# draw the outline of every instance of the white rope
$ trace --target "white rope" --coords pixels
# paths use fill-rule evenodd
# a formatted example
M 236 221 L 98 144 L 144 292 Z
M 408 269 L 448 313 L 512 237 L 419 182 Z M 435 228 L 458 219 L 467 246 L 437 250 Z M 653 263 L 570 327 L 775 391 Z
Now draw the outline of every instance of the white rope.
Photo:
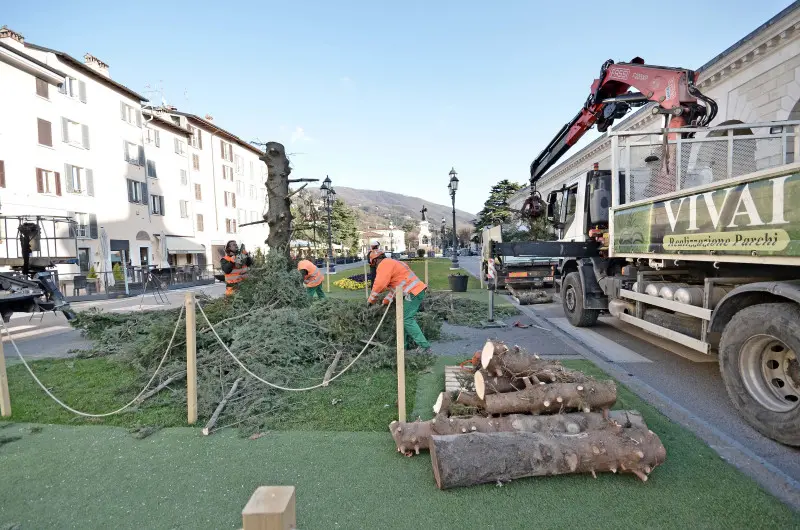
M 14 340 L 4 322 L 0 321 L 18 356 L 27 370 L 36 382 L 48 396 L 65 409 L 77 415 L 85 417 L 98 418 L 106 417 L 121 413 L 135 403 L 147 391 L 162 367 L 166 359 L 171 348 L 184 312 L 184 306 L 181 306 L 181 310 L 179 315 L 171 338 L 164 354 L 154 373 L 148 382 L 139 394 L 132 400 L 121 408 L 111 412 L 100 414 L 95 414 L 85 413 L 72 408 L 57 398 L 38 378 L 34 373 L 22 355 Z
M 214 335 L 225 350 L 239 365 L 244 371 L 257 380 L 268 386 L 279 390 L 301 392 L 316 389 L 325 386 L 326 382 L 321 383 L 313 386 L 301 388 L 291 388 L 285 387 L 268 382 L 251 371 L 242 363 L 223 341 L 209 320 L 200 303 L 195 304 L 200 311 Z M 388 304 L 386 309 L 373 333 L 360 353 L 340 372 L 329 379 L 327 383 L 331 382 L 349 370 L 358 360 L 372 343 L 372 341 L 381 327 L 392 304 Z

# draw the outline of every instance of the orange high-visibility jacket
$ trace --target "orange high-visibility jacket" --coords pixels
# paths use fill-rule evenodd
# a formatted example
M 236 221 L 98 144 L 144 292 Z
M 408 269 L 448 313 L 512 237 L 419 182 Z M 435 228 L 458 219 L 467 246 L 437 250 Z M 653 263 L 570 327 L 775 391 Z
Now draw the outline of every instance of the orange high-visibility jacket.
M 305 270 L 307 274 L 304 280 L 304 284 L 309 288 L 317 287 L 323 282 L 324 276 L 317 266 L 308 260 L 301 260 L 297 265 L 298 270 Z
M 382 302 L 387 305 L 393 301 L 395 294 L 395 288 L 399 286 L 401 287 L 405 295 L 417 295 L 427 287 L 405 263 L 389 258 L 384 258 L 378 266 L 376 272 L 376 277 L 373 283 L 372 291 L 367 302 L 371 304 L 375 302 L 379 294 L 385 290 L 389 289 L 389 292 Z
M 233 270 L 229 273 L 225 274 L 225 283 L 229 286 L 236 284 L 242 281 L 248 275 L 249 267 L 243 263 L 239 265 L 235 264 L 235 258 L 226 254 L 222 259 L 229 262 L 234 263 Z

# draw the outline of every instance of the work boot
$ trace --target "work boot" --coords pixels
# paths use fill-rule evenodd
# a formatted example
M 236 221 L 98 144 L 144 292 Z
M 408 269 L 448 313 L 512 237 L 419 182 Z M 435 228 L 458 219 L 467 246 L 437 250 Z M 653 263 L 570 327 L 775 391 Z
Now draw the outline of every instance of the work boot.
M 424 348 L 422 347 L 418 347 L 411 351 L 411 353 L 418 354 L 431 354 L 433 353 L 431 348 L 430 347 Z

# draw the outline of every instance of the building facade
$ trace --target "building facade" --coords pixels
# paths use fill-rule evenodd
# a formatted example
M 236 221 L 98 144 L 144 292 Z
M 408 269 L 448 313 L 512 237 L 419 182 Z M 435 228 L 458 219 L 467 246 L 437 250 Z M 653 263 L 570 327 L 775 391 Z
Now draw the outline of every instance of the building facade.
M 111 79 L 108 65 L 89 53 L 82 62 L 64 53 L 27 42 L 17 33 L 5 27 L 0 28 L 0 153 L 0 215 L 50 215 L 74 218 L 79 265 L 59 265 L 60 275 L 107 271 L 117 262 L 137 267 L 175 267 L 216 264 L 227 240 L 235 239 L 252 250 L 265 244 L 267 225 L 241 226 L 261 219 L 266 207 L 266 167 L 257 148 L 212 123 L 214 119 L 181 112 L 174 108 L 153 108 L 144 97 Z M 59 254 L 75 253 L 65 248 Z M 15 233 L 0 236 L 15 238 Z M 58 244 L 69 245 L 67 238 Z
M 704 94 L 718 102 L 718 113 L 711 125 L 781 121 L 800 119 L 800 2 L 795 2 L 699 68 L 697 85 Z M 597 163 L 600 169 L 611 169 L 611 139 L 605 133 L 583 148 L 574 153 L 544 175 L 537 184 L 537 189 L 545 198 L 550 191 L 568 186 Z M 650 106 L 646 106 L 614 125 L 613 130 L 654 132 L 663 127 L 663 117 L 651 115 Z M 520 208 L 531 191 L 525 186 L 510 201 L 512 208 Z

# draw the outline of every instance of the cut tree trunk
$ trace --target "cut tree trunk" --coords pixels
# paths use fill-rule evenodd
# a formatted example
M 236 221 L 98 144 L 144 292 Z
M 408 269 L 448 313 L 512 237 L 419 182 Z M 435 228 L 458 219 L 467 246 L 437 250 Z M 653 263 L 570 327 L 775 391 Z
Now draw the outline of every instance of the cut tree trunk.
M 452 400 L 451 396 L 449 392 L 441 392 L 438 397 L 436 402 L 433 407 L 434 414 L 441 414 L 448 415 L 449 413 L 450 407 Z
M 587 376 L 580 372 L 566 369 L 559 363 L 540 359 L 536 354 L 532 355 L 524 352 L 517 346 L 511 348 L 498 341 L 488 341 L 485 345 L 481 354 L 481 365 L 484 370 L 484 376 L 489 375 L 499 377 L 510 377 L 516 379 L 520 379 L 524 377 L 533 377 L 544 382 L 578 382 L 587 380 Z
M 479 370 L 474 373 L 474 386 L 476 395 L 483 400 L 487 394 L 502 393 L 523 390 L 526 386 L 525 382 L 521 379 L 515 378 L 508 376 L 497 376 L 489 375 L 489 371 Z M 536 378 L 536 382 L 540 381 Z
M 334 358 L 332 362 L 326 371 L 324 375 L 322 386 L 325 387 L 329 385 L 330 380 L 334 373 L 341 357 L 341 351 L 337 351 Z
M 587 431 L 578 435 L 563 433 L 550 434 L 527 432 L 474 433 L 463 435 L 433 435 L 430 447 L 432 464 L 436 483 L 442 489 L 511 480 L 524 477 L 578 473 L 615 472 L 619 471 L 633 473 L 644 482 L 656 466 L 665 462 L 666 451 L 658 437 L 651 430 L 611 426 L 604 429 Z
M 543 385 L 534 385 L 521 391 L 515 392 L 491 394 L 485 396 L 482 408 L 487 414 L 502 414 L 525 413 L 536 414 L 572 411 L 574 410 L 588 412 L 592 410 L 607 409 L 616 402 L 616 384 L 612 381 L 600 381 L 590 380 L 579 384 L 573 383 L 554 383 Z
M 277 142 L 268 142 L 265 147 L 265 154 L 259 158 L 267 164 L 268 172 L 266 185 L 268 198 L 268 212 L 263 216 L 269 227 L 269 232 L 266 243 L 270 250 L 284 254 L 288 260 L 289 254 L 291 212 L 289 194 L 289 176 L 291 172 L 290 164 L 283 145 Z
M 423 422 L 392 422 L 389 427 L 399 452 L 406 453 L 412 449 L 428 449 L 430 445 L 430 436 L 435 435 L 466 434 L 476 432 L 486 433 L 497 432 L 529 432 L 577 434 L 593 430 L 602 429 L 611 425 L 618 425 L 628 428 L 632 427 L 646 430 L 647 427 L 639 411 L 611 411 L 607 420 L 601 413 L 575 413 L 540 416 L 524 415 L 512 415 L 495 418 L 490 418 L 479 416 L 459 418 L 439 414 L 434 419 Z
M 479 398 L 474 392 L 464 391 L 460 391 L 456 399 L 456 403 L 462 405 L 479 409 L 485 409 L 486 405 L 484 401 Z
M 243 378 L 237 378 L 229 391 L 220 402 L 206 425 L 202 430 L 202 434 L 208 436 L 216 423 L 222 411 L 231 397 L 235 394 L 241 381 L 243 381 Z

